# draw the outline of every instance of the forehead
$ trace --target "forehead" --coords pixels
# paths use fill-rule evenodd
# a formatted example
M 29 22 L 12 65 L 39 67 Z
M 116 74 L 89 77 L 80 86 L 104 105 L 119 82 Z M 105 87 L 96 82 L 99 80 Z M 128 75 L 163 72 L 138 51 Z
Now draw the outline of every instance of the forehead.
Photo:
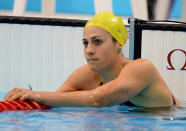
M 96 36 L 107 37 L 111 37 L 111 36 L 107 31 L 102 28 L 95 26 L 90 26 L 86 28 L 83 33 L 83 38 L 87 38 Z

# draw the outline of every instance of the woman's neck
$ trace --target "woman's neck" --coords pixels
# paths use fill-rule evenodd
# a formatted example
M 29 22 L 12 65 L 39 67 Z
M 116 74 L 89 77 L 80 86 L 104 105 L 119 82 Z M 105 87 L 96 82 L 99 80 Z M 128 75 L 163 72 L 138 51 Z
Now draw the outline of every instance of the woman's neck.
M 125 63 L 126 60 L 122 58 L 123 59 L 121 59 L 117 62 L 112 65 L 111 65 L 108 67 L 100 71 L 99 72 L 102 78 L 104 83 L 106 83 L 110 81 L 115 79 L 120 73 L 122 69 L 125 65 L 126 61 Z

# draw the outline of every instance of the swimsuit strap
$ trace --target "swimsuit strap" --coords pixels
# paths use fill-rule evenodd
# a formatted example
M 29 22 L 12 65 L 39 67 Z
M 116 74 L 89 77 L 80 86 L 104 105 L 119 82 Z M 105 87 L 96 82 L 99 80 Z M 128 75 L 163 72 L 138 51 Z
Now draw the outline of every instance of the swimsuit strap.
M 101 80 L 100 86 L 104 85 L 103 84 L 103 82 Z
M 173 104 L 173 106 L 176 106 L 176 102 L 172 94 Z

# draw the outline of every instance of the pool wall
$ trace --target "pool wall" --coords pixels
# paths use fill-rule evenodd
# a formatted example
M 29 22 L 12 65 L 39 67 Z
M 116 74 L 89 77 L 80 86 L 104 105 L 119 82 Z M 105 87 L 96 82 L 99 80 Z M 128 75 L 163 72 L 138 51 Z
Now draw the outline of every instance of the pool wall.
M 14 87 L 20 87 L 29 89 L 28 84 L 32 86 L 33 90 L 46 91 L 53 91 L 60 87 L 71 73 L 76 69 L 82 65 L 86 63 L 83 52 L 83 48 L 84 48 L 82 43 L 83 27 L 86 22 L 85 20 L 55 19 L 57 18 L 41 18 L 6 16 L 0 16 L 0 88 L 0 92 L 4 92 L 8 91 Z M 129 57 L 129 44 L 126 44 L 123 50 L 125 57 Z

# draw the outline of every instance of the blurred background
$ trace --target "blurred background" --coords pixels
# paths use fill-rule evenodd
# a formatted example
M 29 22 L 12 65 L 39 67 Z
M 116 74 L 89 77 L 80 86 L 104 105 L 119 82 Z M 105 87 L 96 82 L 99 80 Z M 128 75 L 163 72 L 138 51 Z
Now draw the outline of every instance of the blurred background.
M 115 14 L 125 18 L 132 17 L 148 20 L 165 20 L 169 19 L 185 21 L 186 11 L 184 7 L 186 6 L 186 0 L 0 0 L 0 15 L 13 15 L 18 16 L 51 17 L 68 18 L 73 19 L 88 19 L 97 13 L 101 11 L 111 11 L 115 13 Z

